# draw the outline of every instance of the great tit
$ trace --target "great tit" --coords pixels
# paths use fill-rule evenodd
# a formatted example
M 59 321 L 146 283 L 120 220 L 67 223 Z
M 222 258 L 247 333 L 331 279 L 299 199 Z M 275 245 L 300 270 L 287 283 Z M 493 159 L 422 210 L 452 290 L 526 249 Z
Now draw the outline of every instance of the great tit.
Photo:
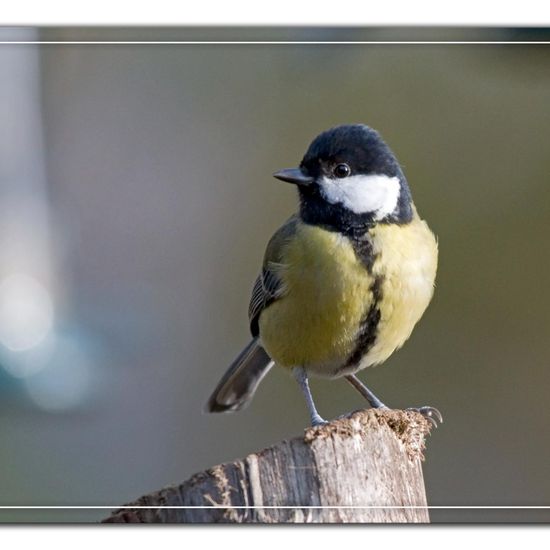
M 297 185 L 300 208 L 275 233 L 268 243 L 261 272 L 255 282 L 249 306 L 249 319 L 252 339 L 231 365 L 210 397 L 206 409 L 211 412 L 225 412 L 239 410 L 249 403 L 259 383 L 274 364 L 292 371 L 305 397 L 312 425 L 326 423 L 317 411 L 309 388 L 308 374 L 331 378 L 344 377 L 376 408 L 386 407 L 355 375 L 357 371 L 383 362 L 408 339 L 414 327 L 428 306 L 433 294 L 438 252 L 437 241 L 426 223 L 417 214 L 407 181 L 395 156 L 378 132 L 363 124 L 337 126 L 318 135 L 310 145 L 298 168 L 284 169 L 275 173 L 274 178 Z M 443 419 L 437 409 L 427 406 L 415 408 L 435 425 Z

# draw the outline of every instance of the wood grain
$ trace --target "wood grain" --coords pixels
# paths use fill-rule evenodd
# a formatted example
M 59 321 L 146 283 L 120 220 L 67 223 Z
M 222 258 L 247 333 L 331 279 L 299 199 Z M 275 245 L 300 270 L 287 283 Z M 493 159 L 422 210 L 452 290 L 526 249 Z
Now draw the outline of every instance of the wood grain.
M 370 409 L 356 412 L 321 427 L 308 428 L 302 437 L 290 439 L 236 461 L 219 465 L 197 474 L 181 484 L 168 487 L 139 499 L 112 513 L 104 522 L 117 523 L 350 523 L 429 522 L 426 498 L 421 465 L 426 436 L 431 426 L 418 412 Z

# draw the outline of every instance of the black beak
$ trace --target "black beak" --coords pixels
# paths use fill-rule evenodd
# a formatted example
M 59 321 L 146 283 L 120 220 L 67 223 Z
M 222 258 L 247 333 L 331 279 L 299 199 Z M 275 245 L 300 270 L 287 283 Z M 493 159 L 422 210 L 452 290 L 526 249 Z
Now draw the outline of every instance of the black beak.
M 273 174 L 274 177 L 280 180 L 291 183 L 304 186 L 310 185 L 314 180 L 314 178 L 305 174 L 301 168 L 290 168 L 281 170 Z

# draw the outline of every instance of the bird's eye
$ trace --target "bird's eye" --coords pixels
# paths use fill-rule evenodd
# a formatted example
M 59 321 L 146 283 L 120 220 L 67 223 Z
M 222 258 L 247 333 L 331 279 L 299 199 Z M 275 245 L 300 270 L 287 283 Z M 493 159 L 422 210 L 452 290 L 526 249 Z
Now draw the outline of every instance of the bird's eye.
M 350 175 L 351 171 L 350 167 L 346 164 L 345 163 L 341 163 L 341 164 L 336 165 L 333 171 L 334 175 L 338 178 L 344 178 Z

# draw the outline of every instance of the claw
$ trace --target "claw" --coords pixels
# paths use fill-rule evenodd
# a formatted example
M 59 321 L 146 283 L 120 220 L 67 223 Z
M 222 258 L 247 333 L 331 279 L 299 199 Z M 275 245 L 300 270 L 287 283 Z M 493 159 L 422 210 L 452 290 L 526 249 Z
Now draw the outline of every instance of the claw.
M 421 407 L 413 407 L 405 409 L 409 411 L 414 411 L 419 413 L 425 418 L 430 421 L 433 427 L 438 427 L 438 421 L 441 425 L 443 422 L 443 418 L 439 410 L 433 407 L 427 406 Z

